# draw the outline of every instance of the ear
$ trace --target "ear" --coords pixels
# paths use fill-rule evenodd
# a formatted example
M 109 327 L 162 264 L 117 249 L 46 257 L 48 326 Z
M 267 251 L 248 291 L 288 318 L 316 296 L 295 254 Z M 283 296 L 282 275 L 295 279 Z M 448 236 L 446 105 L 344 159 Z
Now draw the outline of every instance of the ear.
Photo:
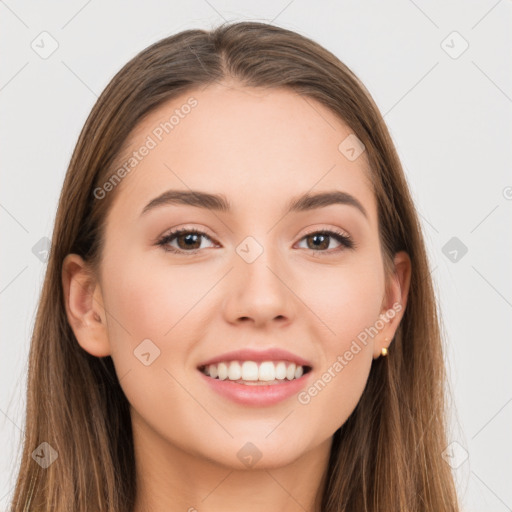
M 66 312 L 68 320 L 78 342 L 83 349 L 92 355 L 99 357 L 110 355 L 106 318 L 100 286 L 93 272 L 78 254 L 68 254 L 63 261 L 62 270 L 62 282 Z
M 386 287 L 386 293 L 383 302 L 380 317 L 385 325 L 374 342 L 374 359 L 380 357 L 382 348 L 388 348 L 394 336 L 402 318 L 405 312 L 410 283 L 412 267 L 410 258 L 407 252 L 401 251 L 395 254 L 394 261 L 394 270 L 392 276 L 389 277 Z

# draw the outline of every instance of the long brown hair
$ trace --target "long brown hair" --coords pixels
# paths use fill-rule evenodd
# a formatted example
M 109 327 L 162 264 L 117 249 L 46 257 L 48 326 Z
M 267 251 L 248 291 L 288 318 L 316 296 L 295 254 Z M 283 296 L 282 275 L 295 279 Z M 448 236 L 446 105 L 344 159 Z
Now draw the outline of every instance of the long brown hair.
M 143 117 L 168 100 L 199 87 L 229 79 L 251 87 L 286 87 L 303 96 L 317 100 L 339 116 L 365 145 L 378 207 L 379 229 L 386 272 L 391 272 L 394 253 L 405 250 L 411 258 L 412 270 L 407 306 L 387 356 L 373 361 L 366 388 L 352 415 L 335 433 L 324 487 L 320 491 L 322 512 L 361 511 L 458 512 L 456 489 L 450 468 L 441 455 L 447 444 L 446 379 L 440 321 L 422 233 L 401 164 L 381 114 L 364 85 L 346 65 L 319 44 L 294 32 L 260 22 L 225 23 L 212 30 L 187 30 L 159 41 L 139 53 L 116 74 L 96 102 L 80 134 L 67 171 L 59 201 L 49 258 L 31 341 L 28 378 L 26 424 L 22 458 L 12 503 L 12 512 L 29 510 L 63 512 L 132 512 L 136 490 L 135 465 L 129 407 L 110 357 L 97 358 L 84 351 L 78 344 L 66 316 L 61 277 L 63 260 L 68 253 L 78 253 L 96 269 L 101 259 L 104 219 L 116 193 L 115 189 L 99 201 L 93 192 L 111 177 L 134 127 Z M 58 454 L 58 460 L 44 469 L 32 455 L 37 448 L 48 457 Z

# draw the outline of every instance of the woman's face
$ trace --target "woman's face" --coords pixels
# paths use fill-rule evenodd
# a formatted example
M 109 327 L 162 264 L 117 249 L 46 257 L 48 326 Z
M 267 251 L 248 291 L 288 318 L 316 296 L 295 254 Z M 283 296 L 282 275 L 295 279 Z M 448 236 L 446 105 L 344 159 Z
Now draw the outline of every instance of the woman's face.
M 103 339 L 79 342 L 95 355 L 111 355 L 123 389 L 131 405 L 134 435 L 152 438 L 154 446 L 170 445 L 198 457 L 236 468 L 256 462 L 260 468 L 287 464 L 321 444 L 329 443 L 334 432 L 349 418 L 363 392 L 373 360 L 392 339 L 405 305 L 400 287 L 394 280 L 387 296 L 378 230 L 377 204 L 367 177 L 367 159 L 347 125 L 319 103 L 286 90 L 266 90 L 216 84 L 175 98 L 144 119 L 134 131 L 120 184 L 106 185 L 96 192 L 98 198 L 118 190 L 106 220 L 105 245 L 94 305 L 105 328 Z M 277 370 L 279 384 L 262 386 L 229 382 L 204 375 L 198 367 L 217 357 L 224 361 L 239 360 L 247 380 Z M 281 378 L 296 356 L 312 368 L 298 379 Z M 340 193 L 323 201 L 300 200 L 298 207 L 289 209 L 301 196 Z M 223 356 L 237 350 L 252 350 L 262 357 Z M 237 365 L 217 365 L 217 374 L 227 369 L 236 380 Z M 212 200 L 190 197 L 191 191 L 222 197 Z M 273 349 L 288 351 L 291 355 L 260 354 Z M 164 239 L 167 234 L 181 228 L 185 233 Z M 263 360 L 276 363 L 258 366 Z M 222 201 L 230 208 L 217 208 Z

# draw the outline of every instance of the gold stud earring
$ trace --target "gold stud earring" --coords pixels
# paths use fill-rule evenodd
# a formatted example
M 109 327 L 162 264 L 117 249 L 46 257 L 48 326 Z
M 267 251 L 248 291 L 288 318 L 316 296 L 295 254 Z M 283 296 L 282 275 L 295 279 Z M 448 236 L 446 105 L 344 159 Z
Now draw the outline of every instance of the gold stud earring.
M 387 356 L 388 352 L 388 349 L 385 347 L 383 347 L 381 351 L 381 355 L 383 356 Z M 388 342 L 388 338 L 385 338 L 385 342 L 387 343 Z

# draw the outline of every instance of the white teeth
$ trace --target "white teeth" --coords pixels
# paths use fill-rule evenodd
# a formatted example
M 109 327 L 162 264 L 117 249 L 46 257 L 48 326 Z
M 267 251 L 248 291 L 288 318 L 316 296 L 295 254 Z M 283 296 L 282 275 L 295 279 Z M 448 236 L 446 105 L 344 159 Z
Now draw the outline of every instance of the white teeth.
M 257 381 L 259 377 L 259 371 L 257 363 L 252 361 L 245 361 L 242 365 L 242 373 L 244 380 L 251 381 Z M 210 370 L 215 366 L 216 365 L 211 365 Z M 211 374 L 210 372 L 210 376 L 212 376 Z
M 229 365 L 228 370 L 228 379 L 231 380 L 237 380 L 241 379 L 242 375 L 241 367 L 239 363 L 236 361 L 234 361 Z
M 228 376 L 228 365 L 227 367 L 226 363 L 219 363 L 217 369 L 218 367 L 218 378 L 221 380 L 225 380 Z M 214 365 L 210 365 L 210 367 L 212 366 L 216 366 Z
M 202 371 L 207 375 L 213 378 L 217 378 L 221 380 L 244 381 L 258 381 L 269 382 L 287 379 L 288 380 L 299 379 L 304 373 L 304 367 L 288 361 L 266 361 L 259 363 L 252 361 L 231 361 L 227 362 L 223 362 L 206 366 Z
M 287 370 L 286 365 L 284 362 L 280 362 L 276 365 L 275 369 L 276 379 L 281 380 L 285 379 L 286 378 Z
M 210 377 L 215 378 L 218 376 L 218 369 L 216 365 L 211 365 L 210 368 Z
M 272 362 L 263 362 L 260 364 L 259 371 L 259 380 L 264 381 L 271 381 L 275 380 L 275 370 L 274 363 Z

